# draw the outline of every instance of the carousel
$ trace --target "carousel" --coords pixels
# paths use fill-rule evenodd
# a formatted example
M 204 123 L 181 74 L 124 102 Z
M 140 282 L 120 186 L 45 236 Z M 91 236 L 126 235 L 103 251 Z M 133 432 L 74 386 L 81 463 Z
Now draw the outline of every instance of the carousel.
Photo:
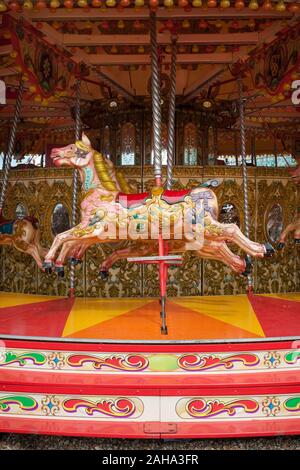
M 300 434 L 300 90 L 300 4 L 287 0 L 0 0 L 0 432 L 10 432 L 134 438 L 192 438 Z

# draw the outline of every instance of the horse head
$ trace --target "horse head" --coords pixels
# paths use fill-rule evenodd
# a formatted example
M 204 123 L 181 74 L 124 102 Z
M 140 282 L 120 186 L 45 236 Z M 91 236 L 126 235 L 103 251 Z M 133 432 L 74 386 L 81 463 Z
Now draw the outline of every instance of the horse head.
M 66 166 L 78 168 L 88 167 L 93 157 L 94 150 L 89 139 L 83 132 L 81 140 L 77 141 L 73 144 L 68 145 L 64 147 L 57 148 L 53 148 L 51 152 L 50 156 L 55 166 Z

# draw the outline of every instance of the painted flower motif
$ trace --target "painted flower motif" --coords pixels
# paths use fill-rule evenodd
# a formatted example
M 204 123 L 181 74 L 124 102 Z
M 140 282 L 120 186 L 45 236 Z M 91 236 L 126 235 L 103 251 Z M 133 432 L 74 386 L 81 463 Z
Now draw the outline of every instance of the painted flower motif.
M 41 400 L 41 409 L 44 414 L 48 416 L 50 415 L 54 416 L 59 412 L 60 408 L 60 401 L 58 397 L 54 396 L 47 396 Z
M 281 354 L 276 351 L 270 351 L 272 352 L 268 352 L 264 357 L 264 365 L 269 368 L 276 368 L 280 365 L 281 361 Z
M 280 412 L 281 410 L 280 403 L 280 399 L 277 397 L 266 397 L 262 402 L 262 410 L 265 415 L 269 417 L 273 416 L 277 416 Z
M 49 354 L 47 358 L 48 364 L 54 369 L 61 369 L 66 363 L 66 359 L 64 354 L 60 352 L 53 352 Z

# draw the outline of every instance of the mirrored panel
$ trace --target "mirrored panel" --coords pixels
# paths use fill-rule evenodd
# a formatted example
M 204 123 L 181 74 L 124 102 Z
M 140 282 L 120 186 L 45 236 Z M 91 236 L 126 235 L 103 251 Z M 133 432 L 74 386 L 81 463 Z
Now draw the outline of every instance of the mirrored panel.
M 281 233 L 283 230 L 283 212 L 282 207 L 278 204 L 274 204 L 270 209 L 267 215 L 266 220 L 266 230 L 268 237 L 271 242 L 275 243 L 279 240 Z
M 27 209 L 25 205 L 21 203 L 18 203 L 15 210 L 15 215 L 17 219 L 22 219 L 28 215 L 28 213 Z
M 69 214 L 67 208 L 61 203 L 57 203 L 53 210 L 51 224 L 52 233 L 55 237 L 58 234 L 70 229 L 70 223 Z

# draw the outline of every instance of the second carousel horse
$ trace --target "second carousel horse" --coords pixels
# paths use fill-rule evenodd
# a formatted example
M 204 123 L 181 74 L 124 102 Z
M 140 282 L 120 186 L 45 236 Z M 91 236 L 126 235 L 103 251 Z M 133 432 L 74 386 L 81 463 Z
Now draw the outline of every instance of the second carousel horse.
M 27 216 L 22 218 L 18 218 L 14 220 L 7 220 L 0 213 L 0 245 L 6 245 L 14 247 L 19 251 L 28 254 L 32 256 L 40 268 L 42 268 L 43 260 L 47 250 L 42 247 L 40 243 L 40 231 L 38 225 L 38 220 L 33 217 Z

